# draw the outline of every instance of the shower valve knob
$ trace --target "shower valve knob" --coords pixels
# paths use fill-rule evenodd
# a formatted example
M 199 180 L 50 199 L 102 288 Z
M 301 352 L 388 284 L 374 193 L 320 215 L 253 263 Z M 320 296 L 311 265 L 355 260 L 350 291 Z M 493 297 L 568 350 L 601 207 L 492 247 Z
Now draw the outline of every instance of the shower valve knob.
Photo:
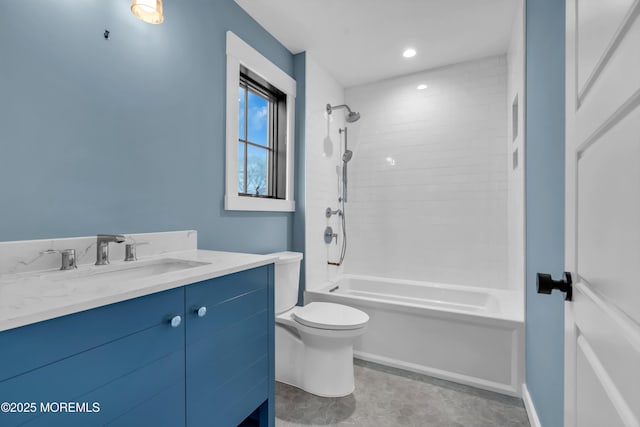
M 329 244 L 335 239 L 336 246 L 337 244 L 338 234 L 333 232 L 333 231 L 332 227 L 328 226 L 325 228 L 324 235 L 324 240 L 326 244 Z

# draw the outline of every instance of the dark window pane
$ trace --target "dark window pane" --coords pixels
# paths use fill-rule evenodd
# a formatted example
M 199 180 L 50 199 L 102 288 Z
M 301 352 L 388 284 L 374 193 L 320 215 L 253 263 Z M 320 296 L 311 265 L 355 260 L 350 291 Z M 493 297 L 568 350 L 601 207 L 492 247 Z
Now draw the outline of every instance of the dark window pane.
M 245 130 L 245 95 L 246 89 L 243 87 L 239 87 L 239 125 L 238 134 L 240 139 L 246 139 Z
M 263 196 L 268 195 L 268 150 L 259 147 L 248 145 L 247 148 L 247 193 L 254 195 L 258 194 Z
M 268 134 L 269 110 L 269 104 L 268 100 L 257 94 L 249 91 L 248 97 L 247 128 L 247 139 L 252 142 L 264 146 L 269 146 Z
M 244 171 L 245 167 L 245 144 L 240 142 L 238 145 L 238 193 L 245 193 Z

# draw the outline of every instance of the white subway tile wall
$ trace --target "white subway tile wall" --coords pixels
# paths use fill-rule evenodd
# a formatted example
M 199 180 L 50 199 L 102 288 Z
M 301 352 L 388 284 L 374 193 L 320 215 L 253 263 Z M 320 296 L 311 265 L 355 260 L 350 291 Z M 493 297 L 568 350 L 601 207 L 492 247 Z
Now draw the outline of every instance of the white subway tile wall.
M 345 90 L 347 103 L 362 116 L 360 121 L 349 125 L 349 148 L 355 152 L 349 166 L 349 200 L 347 204 L 348 253 L 344 268 L 346 273 L 360 274 L 494 288 L 510 288 L 508 281 L 508 175 L 512 144 L 507 125 L 512 99 L 507 100 L 507 57 L 500 56 L 450 66 Z M 307 211 L 311 213 L 314 198 L 322 191 L 334 191 L 335 178 L 320 185 L 320 177 L 312 177 L 315 162 L 320 169 L 318 154 L 307 148 Z M 317 144 L 307 133 L 307 147 Z M 421 83 L 428 84 L 427 90 L 416 90 Z M 308 247 L 313 238 L 307 237 Z

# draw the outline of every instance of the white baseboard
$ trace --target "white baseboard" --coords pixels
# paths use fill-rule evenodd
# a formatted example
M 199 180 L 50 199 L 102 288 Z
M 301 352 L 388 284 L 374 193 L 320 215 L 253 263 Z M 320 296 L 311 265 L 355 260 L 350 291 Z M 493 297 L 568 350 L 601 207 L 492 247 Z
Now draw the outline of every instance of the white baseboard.
M 526 384 L 523 383 L 522 396 L 531 427 L 542 427 L 536 411 L 532 400 L 527 388 Z

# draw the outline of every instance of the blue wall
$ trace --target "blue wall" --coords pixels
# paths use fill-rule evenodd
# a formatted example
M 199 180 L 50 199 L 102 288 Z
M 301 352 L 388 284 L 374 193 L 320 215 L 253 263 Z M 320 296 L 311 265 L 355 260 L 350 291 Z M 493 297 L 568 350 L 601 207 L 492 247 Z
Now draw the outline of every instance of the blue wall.
M 564 306 L 563 297 L 557 292 L 550 296 L 537 295 L 536 290 L 536 272 L 547 272 L 559 279 L 564 267 L 564 211 L 565 109 L 564 98 L 565 86 L 565 2 L 554 0 L 527 0 L 526 5 L 526 252 L 526 377 L 528 389 L 543 427 L 563 426 L 563 396 Z
M 294 75 L 293 56 L 231 0 L 165 0 L 165 23 L 156 27 L 137 20 L 129 11 L 130 2 L 121 0 L 0 1 L 0 202 L 1 206 L 0 241 L 90 235 L 105 231 L 122 233 L 198 229 L 202 248 L 263 252 L 288 249 L 292 246 L 293 213 L 227 212 L 223 210 L 225 146 L 226 31 L 230 29 L 290 75 Z M 106 27 L 112 32 L 108 42 L 102 36 Z

